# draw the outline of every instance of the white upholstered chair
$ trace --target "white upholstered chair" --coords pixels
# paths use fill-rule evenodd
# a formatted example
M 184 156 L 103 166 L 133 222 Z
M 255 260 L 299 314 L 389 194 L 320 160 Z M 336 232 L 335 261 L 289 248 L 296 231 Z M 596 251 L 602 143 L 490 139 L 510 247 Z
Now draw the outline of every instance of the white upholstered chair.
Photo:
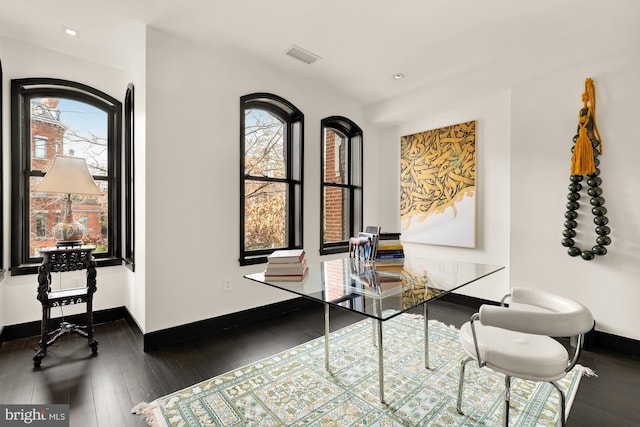
M 529 380 L 550 382 L 558 390 L 560 397 L 561 426 L 565 426 L 565 394 L 556 382 L 564 377 L 577 363 L 582 347 L 585 333 L 592 329 L 594 322 L 591 312 L 581 304 L 568 298 L 542 291 L 515 287 L 503 298 L 501 306 L 489 305 L 482 305 L 478 313 L 474 314 L 469 322 L 465 323 L 460 330 L 460 340 L 464 351 L 468 357 L 462 361 L 460 375 L 457 405 L 458 412 L 463 413 L 461 406 L 463 391 L 465 366 L 470 361 L 475 359 L 480 367 L 486 366 L 505 375 L 505 384 L 503 426 L 508 426 L 511 376 Z M 575 349 L 571 357 L 565 346 L 552 337 L 577 337 Z M 508 299 L 510 307 L 504 306 Z

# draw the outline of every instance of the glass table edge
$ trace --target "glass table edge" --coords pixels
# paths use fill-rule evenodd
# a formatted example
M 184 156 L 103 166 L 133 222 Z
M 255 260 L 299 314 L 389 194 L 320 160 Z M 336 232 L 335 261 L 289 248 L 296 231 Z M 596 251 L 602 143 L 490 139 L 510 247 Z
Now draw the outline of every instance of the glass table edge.
M 399 310 L 387 310 L 378 315 L 346 307 L 340 304 L 357 296 L 372 298 L 372 295 L 361 293 L 350 294 L 334 300 L 328 300 L 311 295 L 286 286 L 294 286 L 305 282 L 308 278 L 302 281 L 295 281 L 291 282 L 283 281 L 266 281 L 263 271 L 244 275 L 244 278 L 257 283 L 275 288 L 321 304 L 325 304 L 339 308 L 377 320 L 386 321 L 416 308 L 442 298 L 472 283 L 505 269 L 507 267 L 498 265 L 486 264 L 478 264 L 488 267 L 490 271 L 488 271 L 474 279 L 447 290 L 431 298 L 421 301 Z

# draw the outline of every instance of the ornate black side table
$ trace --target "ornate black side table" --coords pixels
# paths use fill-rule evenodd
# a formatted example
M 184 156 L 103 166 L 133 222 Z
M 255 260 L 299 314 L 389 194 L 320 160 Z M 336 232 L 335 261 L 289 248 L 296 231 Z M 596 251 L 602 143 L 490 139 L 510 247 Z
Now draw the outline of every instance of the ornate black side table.
M 40 346 L 32 361 L 37 368 L 46 354 L 47 348 L 55 342 L 62 335 L 73 332 L 87 338 L 93 354 L 97 353 L 98 342 L 94 339 L 93 324 L 93 309 L 92 305 L 93 295 L 96 291 L 96 264 L 93 254 L 95 246 L 82 246 L 41 248 L 39 252 L 43 257 L 43 262 L 39 268 L 38 279 L 38 290 L 37 299 L 42 303 L 42 317 Z M 86 303 L 86 316 L 85 325 L 81 326 L 75 325 L 65 321 L 61 323 L 58 329 L 50 331 L 51 307 L 60 307 L 79 303 Z M 55 291 L 51 291 L 51 273 L 75 271 L 86 269 L 86 287 Z

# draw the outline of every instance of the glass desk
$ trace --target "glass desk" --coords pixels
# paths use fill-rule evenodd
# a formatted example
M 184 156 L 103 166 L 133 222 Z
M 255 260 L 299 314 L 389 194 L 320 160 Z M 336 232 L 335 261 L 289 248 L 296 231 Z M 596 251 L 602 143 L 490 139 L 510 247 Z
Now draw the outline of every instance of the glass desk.
M 384 402 L 384 387 L 382 322 L 408 311 L 420 305 L 424 306 L 424 332 L 425 368 L 429 369 L 428 326 L 428 303 L 504 268 L 500 266 L 463 262 L 406 257 L 403 265 L 378 265 L 354 258 L 348 258 L 326 261 L 310 266 L 309 274 L 304 281 L 296 282 L 285 282 L 267 281 L 263 272 L 243 276 L 253 281 L 287 291 L 324 304 L 325 354 L 325 368 L 330 372 L 329 357 L 329 307 L 335 306 L 373 318 L 374 342 L 378 349 L 379 381 L 380 402 Z

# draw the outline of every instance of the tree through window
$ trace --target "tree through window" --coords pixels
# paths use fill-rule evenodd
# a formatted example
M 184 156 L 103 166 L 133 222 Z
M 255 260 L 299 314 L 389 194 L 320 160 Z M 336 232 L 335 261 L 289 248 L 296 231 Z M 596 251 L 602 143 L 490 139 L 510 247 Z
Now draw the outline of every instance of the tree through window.
M 277 249 L 302 247 L 302 186 L 303 116 L 301 112 L 287 101 L 274 95 L 261 93 L 241 97 L 241 155 L 244 163 L 241 172 L 241 201 L 240 214 L 241 222 L 240 261 L 241 265 L 264 262 L 267 255 Z

